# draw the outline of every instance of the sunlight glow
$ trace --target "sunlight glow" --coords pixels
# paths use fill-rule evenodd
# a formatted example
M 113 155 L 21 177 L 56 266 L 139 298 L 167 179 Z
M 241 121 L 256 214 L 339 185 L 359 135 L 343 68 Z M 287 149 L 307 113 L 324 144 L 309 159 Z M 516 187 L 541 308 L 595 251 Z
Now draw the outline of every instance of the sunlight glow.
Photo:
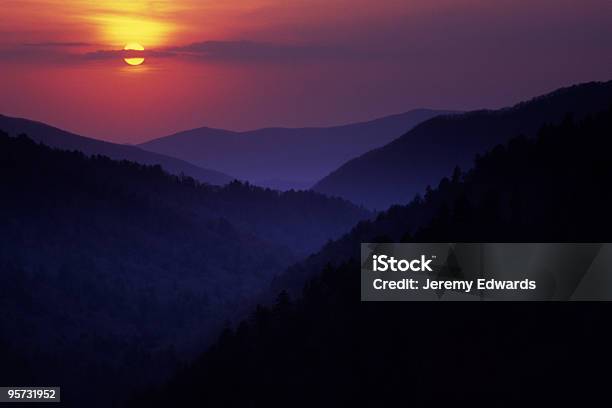
M 126 44 L 124 48 L 124 50 L 131 50 L 144 51 L 144 47 L 140 44 L 135 42 L 131 42 L 127 44 Z
M 116 45 L 134 42 L 141 42 L 150 46 L 159 46 L 165 44 L 174 27 L 171 23 L 133 17 L 112 15 L 92 16 L 90 19 L 100 26 L 102 41 L 108 44 Z

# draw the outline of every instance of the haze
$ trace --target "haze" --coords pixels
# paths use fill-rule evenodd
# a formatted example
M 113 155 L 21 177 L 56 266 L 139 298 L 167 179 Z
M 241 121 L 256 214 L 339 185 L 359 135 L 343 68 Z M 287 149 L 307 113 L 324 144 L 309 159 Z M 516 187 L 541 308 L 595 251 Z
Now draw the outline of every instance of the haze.
M 239 131 L 270 126 L 321 126 L 359 121 L 421 107 L 460 110 L 501 107 L 572 83 L 609 79 L 612 72 L 612 2 L 605 0 L 568 1 L 536 0 L 530 2 L 469 0 L 444 1 L 304 0 L 175 1 L 3 0 L 0 18 L 0 113 L 38 120 L 88 136 L 115 142 L 135 143 L 202 125 Z M 125 44 L 135 41 L 145 47 L 145 64 L 135 67 L 127 66 L 120 55 Z

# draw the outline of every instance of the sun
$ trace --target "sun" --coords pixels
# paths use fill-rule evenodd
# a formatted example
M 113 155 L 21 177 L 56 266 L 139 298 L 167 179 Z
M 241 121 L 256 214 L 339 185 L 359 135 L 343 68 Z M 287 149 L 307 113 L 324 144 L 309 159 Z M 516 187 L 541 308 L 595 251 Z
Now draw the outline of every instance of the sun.
M 141 65 L 146 60 L 142 57 L 127 57 L 123 60 L 128 64 L 134 66 Z M 140 44 L 135 42 L 131 42 L 131 43 L 126 44 L 124 48 L 125 51 L 144 51 L 144 47 Z

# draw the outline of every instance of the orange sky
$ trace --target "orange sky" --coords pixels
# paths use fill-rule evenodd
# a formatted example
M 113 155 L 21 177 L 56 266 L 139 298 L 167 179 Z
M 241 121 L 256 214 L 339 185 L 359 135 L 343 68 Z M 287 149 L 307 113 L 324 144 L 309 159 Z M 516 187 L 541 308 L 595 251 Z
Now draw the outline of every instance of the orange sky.
M 37 119 L 85 135 L 120 142 L 138 142 L 188 128 L 206 126 L 241 129 L 269 126 L 327 125 L 367 119 L 420 107 L 467 109 L 502 106 L 565 85 L 583 81 L 612 79 L 612 2 L 605 0 L 535 0 L 528 3 L 505 0 L 244 0 L 222 1 L 194 0 L 110 0 L 1 0 L 0 27 L 0 113 Z M 124 63 L 120 49 L 132 41 L 145 46 L 145 64 L 133 68 Z

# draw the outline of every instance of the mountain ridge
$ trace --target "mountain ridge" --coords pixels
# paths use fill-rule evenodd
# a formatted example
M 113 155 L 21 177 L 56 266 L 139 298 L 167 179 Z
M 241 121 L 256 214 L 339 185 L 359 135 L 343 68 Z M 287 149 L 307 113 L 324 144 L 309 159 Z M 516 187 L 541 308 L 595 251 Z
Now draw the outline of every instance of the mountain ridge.
M 138 145 L 147 150 L 177 157 L 197 165 L 206 165 L 259 185 L 280 189 L 301 188 L 312 185 L 317 180 L 350 158 L 382 145 L 403 133 L 417 124 L 434 116 L 452 113 L 455 111 L 424 109 L 415 109 L 407 112 L 381 117 L 372 120 L 327 127 L 269 127 L 240 132 L 206 127 L 202 127 L 178 132 L 168 136 L 154 139 Z
M 605 380 L 589 367 L 608 353 L 611 332 L 605 326 L 610 312 L 605 302 L 577 302 L 570 307 L 559 302 L 456 302 L 450 307 L 448 302 L 359 302 L 361 257 L 359 242 L 605 242 L 612 225 L 610 213 L 612 169 L 609 158 L 612 108 L 576 122 L 567 117 L 558 125 L 540 127 L 535 139 L 518 136 L 483 153 L 468 173 L 456 171 L 444 179 L 423 198 L 380 214 L 377 220 L 362 223 L 342 239 L 350 244 L 346 253 L 330 252 L 337 264 L 326 262 L 305 264 L 311 278 L 295 287 L 294 293 L 280 292 L 275 303 L 255 308 L 249 318 L 226 328 L 218 340 L 161 387 L 153 387 L 135 397 L 130 407 L 164 407 L 175 403 L 184 407 L 215 406 L 284 406 L 298 394 L 295 406 L 398 406 L 398 400 L 406 401 L 404 390 L 413 390 L 408 398 L 416 406 L 439 406 L 441 402 L 473 401 L 484 393 L 488 404 L 493 399 L 505 406 L 519 406 L 525 395 L 545 406 L 553 399 L 567 402 L 568 393 L 558 393 L 559 387 L 576 390 L 576 380 L 605 390 Z M 601 285 L 605 277 L 589 275 L 579 284 Z M 518 377 L 523 391 L 517 396 L 509 394 L 508 384 L 516 384 Z M 427 222 L 415 225 L 422 212 L 434 214 Z M 588 373 L 578 379 L 567 372 Z M 566 351 L 573 348 L 582 352 L 569 356 Z M 559 293 L 551 292 L 551 300 L 559 300 Z M 584 395 L 579 393 L 576 401 L 583 401 Z M 268 383 L 277 387 L 270 393 Z
M 422 123 L 386 145 L 372 150 L 345 163 L 323 178 L 313 186 L 313 190 L 334 196 L 339 196 L 372 209 L 385 209 L 394 204 L 406 203 L 417 194 L 424 194 L 427 185 L 432 185 L 451 171 L 453 166 L 470 167 L 473 157 L 480 152 L 505 141 L 517 134 L 534 135 L 541 125 L 558 123 L 567 112 L 573 112 L 578 118 L 607 108 L 612 102 L 612 81 L 604 82 L 590 82 L 561 88 L 554 91 L 505 108 L 494 110 L 479 110 L 458 114 L 436 117 Z
M 67 406 L 114 406 L 109 400 L 147 378 L 154 381 L 169 373 L 180 360 L 210 340 L 226 319 L 233 319 L 270 281 L 274 274 L 339 235 L 370 214 L 349 202 L 310 191 L 278 192 L 235 181 L 221 187 L 200 183 L 190 177 L 171 175 L 159 167 L 53 148 L 24 136 L 10 137 L 0 130 L 0 214 L 0 271 L 7 284 L 0 285 L 0 340 L 0 361 L 8 350 L 23 357 L 15 360 L 29 378 L 11 380 L 27 383 L 52 383 L 75 390 L 61 401 Z M 119 391 L 85 403 L 91 387 L 98 387 L 113 384 Z M 0 381 L 5 380 L 16 371 L 0 369 Z
M 222 185 L 230 182 L 235 178 L 218 171 L 201 167 L 185 161 L 165 155 L 144 150 L 136 146 L 113 143 L 76 134 L 42 122 L 18 117 L 13 117 L 0 114 L 0 128 L 13 136 L 21 134 L 26 134 L 35 141 L 44 143 L 49 146 L 62 149 L 77 150 L 89 155 L 99 154 L 118 160 L 126 160 L 148 165 L 160 164 L 169 173 L 178 175 L 182 173 L 203 182 L 216 185 Z

